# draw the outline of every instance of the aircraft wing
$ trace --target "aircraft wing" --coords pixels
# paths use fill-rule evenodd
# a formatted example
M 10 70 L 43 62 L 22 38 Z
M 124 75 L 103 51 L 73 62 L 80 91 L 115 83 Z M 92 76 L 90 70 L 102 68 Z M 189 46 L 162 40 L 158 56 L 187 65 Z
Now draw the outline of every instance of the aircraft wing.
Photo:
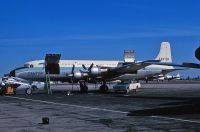
M 181 67 L 194 68 L 200 69 L 200 64 L 193 63 L 189 63 L 183 62 L 185 63 L 182 63 Z
M 157 60 L 146 60 L 148 61 L 144 61 L 135 63 L 130 63 L 123 65 L 123 66 L 110 69 L 110 72 L 118 72 L 127 73 L 125 72 L 129 73 L 133 72 L 134 74 L 134 72 L 146 67 L 152 64 L 153 63 L 160 62 Z
M 132 63 L 124 64 L 124 65 L 113 68 L 109 68 L 105 73 L 104 71 L 101 75 L 101 78 L 109 79 L 112 78 L 128 73 L 130 74 L 133 73 L 133 74 L 138 72 L 137 71 L 150 65 L 153 63 L 160 62 L 157 60 L 146 60 L 148 61 L 144 61 L 135 63 L 136 62 Z
M 150 63 L 152 64 L 159 65 L 172 66 L 178 67 L 191 68 L 200 69 L 200 64 L 194 63 L 183 62 L 182 64 L 166 63 L 158 62 L 154 62 L 156 63 Z M 150 62 L 145 62 L 148 63 Z
M 166 69 L 162 70 L 162 74 L 164 74 L 164 75 L 171 72 L 179 70 L 184 70 L 186 69 L 182 69 L 178 68 L 180 69 L 176 68 L 174 69 Z

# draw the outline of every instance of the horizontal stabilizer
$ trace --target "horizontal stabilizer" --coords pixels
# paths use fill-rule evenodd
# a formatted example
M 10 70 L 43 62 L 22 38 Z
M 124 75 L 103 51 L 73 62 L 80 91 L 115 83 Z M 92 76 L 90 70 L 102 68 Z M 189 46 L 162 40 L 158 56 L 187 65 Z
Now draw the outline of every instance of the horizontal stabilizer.
M 200 64 L 192 63 L 183 63 L 182 65 L 183 67 L 194 68 L 200 68 Z

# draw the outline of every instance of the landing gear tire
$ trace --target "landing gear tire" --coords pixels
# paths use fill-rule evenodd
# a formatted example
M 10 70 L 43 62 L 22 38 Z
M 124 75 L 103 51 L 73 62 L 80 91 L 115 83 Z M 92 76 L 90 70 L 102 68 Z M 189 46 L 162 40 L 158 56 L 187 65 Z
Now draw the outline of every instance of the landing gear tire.
M 32 93 L 32 89 L 31 88 L 27 88 L 25 91 L 25 92 L 27 95 L 31 95 Z
M 37 86 L 33 85 L 32 87 L 31 85 L 31 89 L 33 89 L 33 91 L 37 90 Z
M 80 92 L 83 93 L 88 93 L 88 86 L 86 84 L 80 83 Z
M 101 85 L 99 89 L 100 93 L 107 93 L 108 91 L 108 86 L 106 85 Z
M 87 86 L 83 86 L 85 87 L 81 88 L 81 92 L 84 93 L 88 93 L 88 87 Z

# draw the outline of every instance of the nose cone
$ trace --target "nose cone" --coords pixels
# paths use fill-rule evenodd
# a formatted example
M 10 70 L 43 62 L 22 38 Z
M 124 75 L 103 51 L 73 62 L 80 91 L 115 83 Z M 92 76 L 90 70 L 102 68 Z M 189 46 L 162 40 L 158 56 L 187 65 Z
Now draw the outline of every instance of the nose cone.
M 200 47 L 196 49 L 195 54 L 196 58 L 200 61 Z

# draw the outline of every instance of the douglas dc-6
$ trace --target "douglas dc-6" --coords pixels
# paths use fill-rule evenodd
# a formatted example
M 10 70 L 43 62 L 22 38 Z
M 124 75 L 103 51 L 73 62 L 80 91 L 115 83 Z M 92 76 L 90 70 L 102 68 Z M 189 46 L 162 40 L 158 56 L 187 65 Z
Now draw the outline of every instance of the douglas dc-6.
M 81 91 L 87 92 L 88 88 L 86 82 L 92 83 L 101 82 L 102 84 L 99 89 L 102 92 L 108 92 L 108 87 L 105 82 L 119 80 L 124 81 L 129 80 L 134 80 L 138 81 L 138 80 L 151 78 L 160 75 L 164 75 L 168 73 L 177 70 L 181 70 L 173 67 L 174 66 L 183 66 L 179 65 L 172 64 L 171 48 L 169 42 L 162 42 L 161 44 L 160 51 L 158 55 L 155 60 L 139 61 L 135 61 L 134 57 L 133 52 L 125 52 L 124 57 L 124 61 L 111 61 L 89 60 L 60 60 L 60 54 L 47 54 L 45 60 L 38 60 L 32 61 L 25 63 L 25 67 L 21 67 L 13 70 L 9 73 L 9 76 L 16 77 L 31 81 L 46 81 L 48 74 L 50 81 L 58 81 L 74 83 L 75 82 L 79 82 Z

